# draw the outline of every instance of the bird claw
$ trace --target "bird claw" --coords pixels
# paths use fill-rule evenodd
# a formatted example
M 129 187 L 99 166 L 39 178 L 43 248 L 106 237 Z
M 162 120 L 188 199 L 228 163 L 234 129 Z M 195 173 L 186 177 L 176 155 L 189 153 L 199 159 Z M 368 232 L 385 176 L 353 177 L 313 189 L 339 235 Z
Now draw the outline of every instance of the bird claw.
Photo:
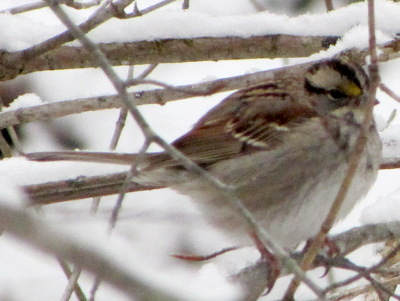
M 326 237 L 324 242 L 322 248 L 326 253 L 326 256 L 330 258 L 336 257 L 336 256 L 340 255 L 340 249 L 334 240 L 330 239 L 331 238 Z M 306 244 L 302 252 L 304 257 L 307 252 L 312 243 L 312 239 L 308 239 L 310 240 L 307 240 Z M 319 278 L 322 278 L 326 276 L 329 272 L 331 268 L 330 266 L 325 266 L 325 270 L 321 277 Z
M 329 272 L 331 269 L 331 267 L 327 266 L 324 267 L 325 269 L 324 273 L 319 277 L 321 278 L 325 277 Z
M 262 295 L 266 295 L 269 294 L 274 286 L 276 281 L 279 277 L 281 272 L 281 265 L 279 259 L 271 252 L 267 249 L 257 236 L 258 235 L 254 234 L 252 236 L 257 248 L 260 253 L 261 259 L 264 262 L 268 265 L 267 270 L 267 279 L 266 292 Z
M 262 295 L 266 295 L 270 293 L 274 286 L 276 281 L 279 277 L 281 272 L 281 266 L 280 262 L 277 258 L 276 256 L 269 252 L 268 256 L 260 255 L 262 256 L 262 260 L 268 265 L 267 270 L 267 277 L 266 292 Z

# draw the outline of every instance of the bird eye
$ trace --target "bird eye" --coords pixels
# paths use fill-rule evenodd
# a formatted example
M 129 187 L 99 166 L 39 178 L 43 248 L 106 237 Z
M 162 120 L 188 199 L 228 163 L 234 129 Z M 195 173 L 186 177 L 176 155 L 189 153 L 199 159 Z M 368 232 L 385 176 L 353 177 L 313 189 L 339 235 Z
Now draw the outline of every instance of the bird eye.
M 328 91 L 328 96 L 332 99 L 336 100 L 338 99 L 342 99 L 348 97 L 348 95 L 341 91 L 336 89 L 335 89 Z

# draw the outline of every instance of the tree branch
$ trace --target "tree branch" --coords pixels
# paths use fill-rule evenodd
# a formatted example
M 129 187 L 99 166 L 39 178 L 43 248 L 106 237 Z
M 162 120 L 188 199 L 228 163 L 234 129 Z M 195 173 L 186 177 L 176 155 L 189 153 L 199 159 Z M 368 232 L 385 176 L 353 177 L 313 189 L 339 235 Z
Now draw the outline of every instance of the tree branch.
M 197 84 L 180 86 L 175 88 L 158 89 L 145 91 L 138 91 L 130 93 L 135 105 L 154 104 L 164 104 L 170 101 L 183 99 L 196 96 L 204 96 L 219 92 L 233 90 L 255 85 L 270 77 L 284 69 L 266 71 L 216 80 Z M 46 104 L 2 112 L 0 112 L 0 128 L 4 128 L 10 126 L 22 123 L 48 120 L 82 112 L 93 111 L 116 108 L 121 108 L 123 104 L 118 95 L 103 96 L 64 101 Z M 300 65 L 295 67 L 299 69 Z
M 119 43 L 100 43 L 98 46 L 112 65 L 125 66 L 140 64 L 169 63 L 200 61 L 210 61 L 234 59 L 270 58 L 289 57 L 305 57 L 325 49 L 336 43 L 338 37 L 320 37 L 280 35 L 272 35 L 247 38 L 232 37 L 218 38 L 172 39 Z M 92 59 L 91 54 L 83 47 L 59 46 L 72 39 L 64 34 L 55 37 L 45 42 L 39 48 L 39 45 L 21 52 L 15 52 L 1 51 L 0 56 L 0 80 L 9 80 L 19 75 L 39 71 L 99 67 Z M 94 26 L 86 26 L 86 32 Z
M 123 172 L 102 176 L 87 177 L 81 176 L 74 179 L 70 179 L 61 181 L 30 185 L 23 186 L 23 190 L 28 196 L 30 201 L 29 205 L 42 205 L 80 199 L 117 194 L 120 192 L 121 188 L 127 176 L 127 173 Z M 127 189 L 128 192 L 141 191 L 164 188 L 160 186 L 145 186 L 132 182 Z
M 100 196 L 110 195 L 119 193 L 122 185 L 127 175 L 126 171 L 107 175 L 95 176 L 90 177 L 82 176 L 73 179 L 30 185 L 25 185 L 22 188 L 30 200 L 30 205 L 42 205 L 68 201 Z M 127 192 L 141 191 L 165 188 L 161 186 L 145 186 L 132 182 L 128 187 Z M 388 169 L 389 166 L 399 168 L 400 166 L 400 158 L 383 158 L 381 165 L 381 169 Z
M 339 37 L 335 36 L 296 36 L 277 34 L 276 35 L 258 36 L 247 38 L 234 37 L 179 39 L 167 39 L 152 41 L 145 41 L 118 43 L 99 43 L 98 46 L 113 66 L 126 66 L 138 64 L 173 63 L 203 61 L 230 60 L 264 58 L 306 57 L 328 48 L 336 43 Z M 82 47 L 60 46 L 72 39 L 64 37 L 66 33 L 51 39 L 31 48 L 18 52 L 0 51 L 0 81 L 9 80 L 19 75 L 40 71 L 85 68 L 93 68 L 98 66 L 91 58 L 91 54 Z M 380 52 L 379 61 L 385 61 L 397 58 L 400 47 L 400 40 L 396 39 L 379 47 Z M 365 59 L 368 54 L 367 50 L 357 50 L 353 49 L 343 52 L 349 59 L 363 64 Z M 88 26 L 87 31 L 91 30 L 94 25 Z

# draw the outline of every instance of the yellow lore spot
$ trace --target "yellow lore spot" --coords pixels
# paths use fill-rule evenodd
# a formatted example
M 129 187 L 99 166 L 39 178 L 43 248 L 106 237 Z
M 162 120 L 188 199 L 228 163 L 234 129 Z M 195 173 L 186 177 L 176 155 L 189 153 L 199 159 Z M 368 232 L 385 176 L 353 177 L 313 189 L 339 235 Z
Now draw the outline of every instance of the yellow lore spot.
M 362 89 L 352 81 L 345 81 L 338 87 L 342 92 L 349 96 L 358 96 L 362 94 Z

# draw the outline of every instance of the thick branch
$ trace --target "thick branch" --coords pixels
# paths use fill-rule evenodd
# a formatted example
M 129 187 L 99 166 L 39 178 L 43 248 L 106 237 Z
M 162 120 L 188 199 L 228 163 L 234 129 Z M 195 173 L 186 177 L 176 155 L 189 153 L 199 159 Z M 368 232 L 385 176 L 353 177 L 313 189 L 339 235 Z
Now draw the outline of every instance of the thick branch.
M 118 194 L 125 179 L 128 173 L 122 172 L 113 174 L 98 176 L 87 177 L 81 176 L 76 178 L 53 182 L 24 186 L 23 189 L 29 198 L 32 205 L 41 205 L 61 202 L 74 200 L 98 196 L 103 196 L 107 195 Z M 156 189 L 165 188 L 160 186 L 145 186 L 132 182 L 128 188 L 127 192 L 131 192 Z M 381 169 L 387 169 L 387 162 L 391 162 L 395 160 L 391 158 L 383 158 L 381 165 Z
M 247 38 L 232 37 L 218 38 L 170 39 L 151 41 L 143 41 L 128 43 L 114 43 L 98 45 L 112 65 L 129 65 L 163 63 L 172 63 L 196 61 L 207 61 L 264 58 L 305 57 L 325 49 L 336 42 L 339 37 L 288 36 L 290 35 L 276 35 L 262 36 Z M 97 67 L 90 54 L 82 47 L 63 46 L 49 51 L 39 56 L 28 55 L 28 49 L 23 56 L 21 52 L 13 53 L 3 51 L 0 55 L 0 80 L 9 80 L 19 75 L 39 71 Z M 11 61 L 13 65 L 6 63 Z
M 122 102 L 118 96 L 114 95 L 112 96 L 104 96 L 57 102 L 2 112 L 0 114 L 0 128 L 16 125 L 22 123 L 48 120 L 77 113 L 122 107 Z M 181 86 L 176 89 L 160 89 L 145 91 L 139 91 L 132 93 L 132 97 L 135 101 L 135 105 L 150 104 L 164 104 L 169 101 L 183 99 L 195 96 L 205 95 L 209 95 L 213 92 L 220 92 L 243 88 L 257 84 L 271 77 L 278 72 L 282 72 L 283 69 L 259 72 L 245 75 L 228 78 L 192 85 Z M 301 68 L 300 64 L 293 68 Z
M 389 158 L 382 158 L 381 165 L 380 164 L 380 169 L 395 169 L 400 168 L 400 157 L 393 157 Z
M 119 193 L 128 173 L 121 172 L 104 176 L 98 176 L 88 177 L 80 176 L 76 178 L 53 182 L 49 182 L 41 184 L 23 186 L 23 189 L 30 199 L 30 205 L 41 205 L 73 200 L 102 196 L 110 195 Z M 148 190 L 163 188 L 164 187 L 145 186 L 132 182 L 127 189 L 128 192 Z
M 109 60 L 110 64 L 118 66 L 129 65 L 163 63 L 177 63 L 186 62 L 267 58 L 305 57 L 334 45 L 339 37 L 333 36 L 296 36 L 277 34 L 276 35 L 258 36 L 247 38 L 232 37 L 216 38 L 170 39 L 165 40 L 102 44 L 98 45 Z M 98 67 L 89 54 L 83 47 L 60 46 L 56 47 L 60 43 L 56 38 L 53 47 L 43 46 L 19 52 L 12 52 L 4 51 L 0 52 L 0 80 L 2 81 L 14 78 L 18 75 L 47 70 L 57 70 Z M 399 40 L 394 40 L 379 47 L 381 53 L 379 59 L 385 61 L 397 57 L 400 46 Z M 344 54 L 349 56 L 349 59 L 363 63 L 368 51 L 353 50 Z M 50 44 L 48 41 L 45 45 Z

